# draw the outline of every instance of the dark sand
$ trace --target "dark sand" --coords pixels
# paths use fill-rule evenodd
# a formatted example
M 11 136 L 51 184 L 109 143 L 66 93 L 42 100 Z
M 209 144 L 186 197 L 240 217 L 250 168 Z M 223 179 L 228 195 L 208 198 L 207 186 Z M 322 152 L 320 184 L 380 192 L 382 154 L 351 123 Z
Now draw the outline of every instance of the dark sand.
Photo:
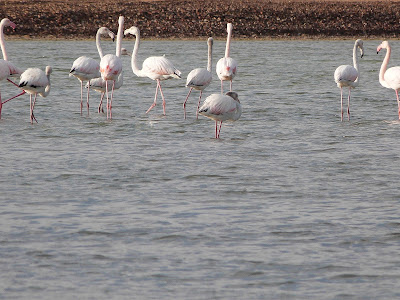
M 80 0 L 51 1 L 23 0 L 0 1 L 1 17 L 7 17 L 18 25 L 16 29 L 7 28 L 7 35 L 18 38 L 44 38 L 77 39 L 93 38 L 98 28 L 105 25 L 115 32 L 118 26 L 117 22 L 119 14 L 125 16 L 125 28 L 135 25 L 139 27 L 143 37 L 158 38 L 197 39 L 210 36 L 224 38 L 226 34 L 226 23 L 232 22 L 234 26 L 234 38 L 241 38 L 355 38 L 398 38 L 400 33 L 400 1 L 334 1 L 307 1 L 297 0 L 293 1 L 217 0 L 188 1 L 182 0 L 142 1 Z

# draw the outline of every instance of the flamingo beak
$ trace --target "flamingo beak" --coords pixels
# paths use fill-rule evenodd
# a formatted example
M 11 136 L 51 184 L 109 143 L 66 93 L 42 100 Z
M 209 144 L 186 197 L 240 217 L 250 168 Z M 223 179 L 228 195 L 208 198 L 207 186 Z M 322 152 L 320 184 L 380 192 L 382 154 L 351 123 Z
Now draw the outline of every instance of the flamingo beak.
M 11 26 L 14 30 L 16 28 L 16 24 L 15 23 L 10 21 L 10 28 Z

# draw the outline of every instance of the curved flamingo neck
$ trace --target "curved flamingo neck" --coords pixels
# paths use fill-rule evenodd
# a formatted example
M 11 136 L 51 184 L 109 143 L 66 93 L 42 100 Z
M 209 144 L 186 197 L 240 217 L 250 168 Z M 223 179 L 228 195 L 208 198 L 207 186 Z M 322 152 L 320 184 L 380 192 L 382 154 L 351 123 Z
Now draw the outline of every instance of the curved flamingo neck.
M 138 76 L 139 77 L 143 77 L 146 76 L 142 74 L 142 70 L 139 69 L 137 65 L 137 56 L 140 44 L 140 32 L 138 29 L 137 32 L 135 34 L 136 39 L 135 42 L 131 60 L 131 66 L 134 74 Z
M 120 57 L 121 55 L 121 48 L 123 35 L 124 29 L 123 31 L 124 21 L 124 17 L 122 16 L 120 16 L 118 21 L 119 25 L 117 36 L 116 54 L 117 57 Z
M 227 27 L 227 32 L 228 32 L 226 44 L 225 57 L 229 57 L 230 53 L 230 45 L 232 37 L 232 27 L 233 26 L 229 25 Z
M 40 94 L 43 97 L 47 97 L 47 96 L 50 92 L 51 86 L 50 82 L 50 78 L 51 70 L 50 73 L 47 69 L 46 71 L 46 75 L 48 80 L 48 85 L 46 87 L 44 92 Z
M 383 86 L 387 87 L 387 85 L 384 78 L 384 75 L 387 69 L 387 67 L 390 57 L 391 53 L 391 49 L 390 45 L 387 45 L 386 49 L 387 51 L 384 59 L 381 66 L 379 74 L 379 81 Z
M 102 49 L 100 42 L 101 38 L 101 35 L 100 30 L 101 32 L 100 28 L 97 32 L 96 37 L 96 44 L 97 48 L 100 58 L 101 59 L 102 59 L 104 55 Z
M 213 44 L 212 40 L 210 41 L 209 39 L 208 46 L 208 58 L 207 69 L 210 73 L 212 69 L 212 50 Z
M 3 55 L 3 59 L 5 60 L 9 60 L 8 59 L 7 53 L 5 48 L 4 31 L 5 24 L 4 22 L 0 22 L 0 44 Z
M 356 69 L 358 73 L 357 78 L 354 82 L 354 84 L 358 84 L 360 75 L 359 68 L 357 53 L 357 41 L 354 45 L 353 52 L 353 65 L 355 69 Z

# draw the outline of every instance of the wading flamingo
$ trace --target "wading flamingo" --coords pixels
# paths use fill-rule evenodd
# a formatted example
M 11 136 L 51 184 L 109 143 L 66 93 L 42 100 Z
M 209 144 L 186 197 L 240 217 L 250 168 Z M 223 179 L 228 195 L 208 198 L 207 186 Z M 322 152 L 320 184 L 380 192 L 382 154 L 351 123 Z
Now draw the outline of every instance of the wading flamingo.
M 208 96 L 199 110 L 199 114 L 201 114 L 207 117 L 216 121 L 215 138 L 219 138 L 222 124 L 223 121 L 235 121 L 239 119 L 241 115 L 242 111 L 242 107 L 239 100 L 237 93 L 233 92 L 227 92 L 226 95 L 214 94 Z M 218 122 L 220 122 L 219 130 L 218 127 Z
M 20 77 L 19 87 L 26 92 L 30 94 L 30 120 L 32 124 L 34 118 L 37 123 L 37 121 L 33 113 L 34 108 L 36 100 L 38 94 L 43 97 L 46 97 L 50 92 L 51 85 L 50 84 L 50 74 L 52 73 L 52 69 L 50 66 L 46 66 L 45 72 L 38 68 L 30 68 L 23 72 Z M 36 95 L 35 96 L 32 102 L 32 95 Z
M 119 25 L 117 36 L 116 54 L 108 54 L 102 57 L 100 65 L 101 78 L 105 81 L 106 85 L 107 107 L 107 119 L 112 119 L 112 106 L 113 94 L 115 87 L 115 83 L 119 76 L 122 71 L 122 62 L 120 58 L 121 52 L 121 46 L 123 34 L 124 18 L 123 16 L 120 16 L 118 21 Z M 113 82 L 112 83 L 111 96 L 109 101 L 109 93 L 108 95 L 109 87 L 109 81 Z
M 70 71 L 69 76 L 74 76 L 80 81 L 81 85 L 81 99 L 80 106 L 81 114 L 82 116 L 83 102 L 83 81 L 89 81 L 94 78 L 100 77 L 100 66 L 98 62 L 92 58 L 85 56 L 81 56 L 75 60 L 72 66 Z M 96 43 L 98 52 L 101 60 L 103 56 L 103 52 L 100 43 L 100 39 L 102 35 L 109 35 L 114 42 L 115 34 L 106 27 L 102 27 L 98 29 L 96 36 Z M 88 87 L 87 96 L 87 113 L 89 116 L 89 89 Z
M 399 96 L 398 92 L 400 88 L 400 66 L 392 67 L 388 69 L 387 68 L 391 53 L 391 48 L 388 41 L 383 41 L 377 48 L 377 53 L 379 53 L 381 49 L 386 49 L 387 51 L 379 72 L 379 82 L 383 87 L 390 88 L 395 90 L 398 105 L 398 109 L 399 121 L 400 119 L 400 103 Z
M 232 81 L 235 76 L 236 76 L 237 70 L 237 63 L 234 59 L 230 57 L 230 47 L 232 35 L 233 27 L 232 23 L 228 23 L 227 26 L 227 34 L 228 32 L 226 44 L 225 57 L 221 58 L 217 63 L 216 68 L 216 72 L 218 76 L 221 81 L 221 94 L 223 94 L 223 81 L 230 81 L 230 91 L 232 91 Z
M 186 87 L 190 87 L 188 94 L 183 104 L 184 113 L 184 117 L 186 120 L 186 103 L 192 90 L 195 89 L 200 91 L 200 95 L 199 97 L 198 104 L 196 112 L 196 118 L 198 118 L 198 113 L 201 99 L 203 91 L 206 87 L 208 87 L 212 79 L 211 69 L 212 67 L 212 54 L 213 38 L 209 37 L 207 41 L 208 47 L 208 58 L 207 69 L 203 68 L 198 68 L 194 69 L 188 74 L 186 83 Z
M 342 65 L 338 67 L 335 71 L 334 75 L 334 79 L 341 91 L 341 119 L 343 122 L 343 87 L 348 87 L 348 105 L 347 110 L 348 120 L 350 120 L 350 101 L 351 89 L 357 87 L 359 82 L 360 74 L 357 55 L 357 48 L 361 49 L 360 50 L 361 56 L 362 59 L 364 53 L 363 42 L 361 39 L 356 39 L 353 49 L 353 66 L 349 65 Z
M 142 69 L 139 69 L 137 65 L 137 54 L 139 49 L 140 41 L 140 32 L 138 28 L 134 26 L 130 28 L 125 30 L 124 35 L 130 34 L 135 35 L 136 39 L 134 47 L 132 54 L 131 63 L 133 73 L 139 77 L 148 77 L 153 80 L 156 80 L 157 82 L 156 90 L 153 104 L 150 107 L 146 112 L 147 114 L 156 104 L 157 96 L 159 88 L 162 97 L 163 103 L 163 112 L 165 116 L 165 99 L 162 90 L 161 86 L 160 81 L 165 80 L 172 78 L 181 78 L 181 72 L 175 68 L 171 61 L 163 56 L 155 56 L 149 57 L 145 59 L 142 65 Z
M 104 112 L 102 104 L 105 92 L 106 92 L 106 83 L 101 77 L 90 80 L 86 85 L 86 88 L 88 88 L 90 83 L 90 87 L 96 91 L 101 93 L 99 106 L 98 109 L 98 113 L 102 112 L 103 114 Z M 118 77 L 117 81 L 116 81 L 114 86 L 114 90 L 119 89 L 123 84 L 123 70 Z M 130 56 L 131 55 L 127 50 L 126 48 L 121 48 L 121 55 L 126 55 Z

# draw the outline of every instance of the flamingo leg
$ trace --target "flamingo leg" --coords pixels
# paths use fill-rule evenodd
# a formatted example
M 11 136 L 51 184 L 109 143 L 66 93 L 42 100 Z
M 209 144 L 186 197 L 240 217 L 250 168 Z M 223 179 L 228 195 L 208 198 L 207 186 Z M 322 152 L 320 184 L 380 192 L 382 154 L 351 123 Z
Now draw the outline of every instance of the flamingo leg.
M 163 105 L 163 114 L 166 115 L 166 109 L 165 111 L 166 105 L 165 99 L 164 97 L 161 86 L 160 81 L 161 80 L 157 80 L 160 91 L 161 97 L 162 95 Z
M 197 108 L 196 115 L 196 119 L 198 119 L 198 116 L 201 99 L 202 95 L 202 92 L 204 91 L 200 90 L 200 94 Z
M 343 121 L 343 91 L 341 86 L 340 90 L 341 88 L 341 121 Z
M 14 85 L 18 87 L 20 86 L 11 80 L 7 78 L 7 82 L 8 81 Z
M 216 121 L 215 137 L 217 140 L 218 136 L 218 121 Z
M 396 96 L 398 104 L 398 109 L 399 119 L 400 121 L 400 102 L 398 92 L 398 90 L 395 90 L 396 94 Z
M 87 98 L 87 114 L 89 117 L 89 98 L 90 84 L 90 79 L 88 82 Z
M 348 101 L 348 105 L 347 110 L 348 119 L 350 122 L 350 102 L 351 92 L 351 88 L 349 87 Z
M 230 90 L 232 93 L 232 80 L 230 80 Z
M 221 94 L 223 94 L 223 80 L 221 80 Z
M 107 105 L 107 120 L 109 117 L 109 102 L 108 87 L 108 80 L 106 80 L 106 89 Z
M 98 113 L 102 112 L 103 113 L 104 113 L 103 106 L 102 104 L 105 93 L 103 93 L 105 92 L 101 93 L 101 97 L 98 109 Z
M 22 95 L 26 93 L 27 92 L 23 91 L 21 93 L 8 99 L 4 101 L 3 100 L 3 104 L 9 101 Z
M 30 94 L 30 120 L 32 125 L 33 123 L 33 118 L 32 115 L 33 117 L 32 106 L 32 94 Z
M 158 91 L 158 80 L 157 83 L 155 95 L 154 101 L 152 105 L 150 107 L 146 112 L 146 114 L 153 108 L 156 106 L 156 103 Z
M 191 86 L 188 93 L 188 94 L 183 104 L 184 115 L 184 119 L 186 119 L 186 103 L 193 88 Z
M 83 104 L 83 81 L 80 80 L 81 84 L 81 97 L 80 108 L 81 114 L 82 116 Z
M 217 138 L 221 137 L 220 136 L 220 133 L 222 125 L 222 121 L 220 121 L 220 124 Z
M 38 122 L 35 117 L 33 112 L 35 105 L 37 97 L 37 94 L 35 94 L 34 100 L 32 104 L 32 117 L 36 122 L 37 124 Z
M 112 119 L 112 106 L 113 94 L 115 85 L 115 81 L 114 79 L 111 92 L 110 107 L 110 119 Z
M 3 104 L 1 98 L 1 93 L 0 95 L 0 118 L 1 120 L 1 116 L 2 108 Z

